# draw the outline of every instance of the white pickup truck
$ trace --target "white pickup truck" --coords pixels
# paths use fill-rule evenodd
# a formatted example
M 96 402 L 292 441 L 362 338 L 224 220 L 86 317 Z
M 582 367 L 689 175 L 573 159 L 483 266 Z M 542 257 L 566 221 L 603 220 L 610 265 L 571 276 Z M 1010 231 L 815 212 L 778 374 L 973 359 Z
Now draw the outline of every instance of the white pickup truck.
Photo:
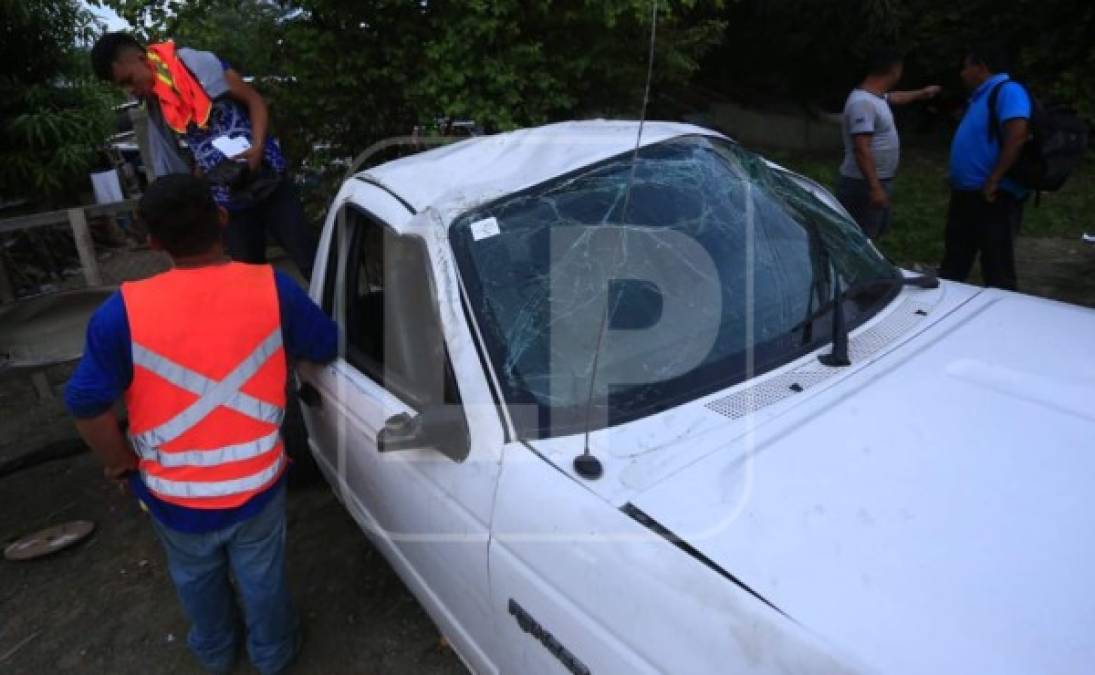
M 343 328 L 339 360 L 299 372 L 311 449 L 335 493 L 420 601 L 470 670 L 479 673 L 885 673 L 1086 674 L 1095 665 L 1095 311 L 995 290 L 914 277 L 894 267 L 861 235 L 829 193 L 705 128 L 647 122 L 636 153 L 637 123 L 590 121 L 471 139 L 366 170 L 343 183 L 326 222 L 310 293 Z

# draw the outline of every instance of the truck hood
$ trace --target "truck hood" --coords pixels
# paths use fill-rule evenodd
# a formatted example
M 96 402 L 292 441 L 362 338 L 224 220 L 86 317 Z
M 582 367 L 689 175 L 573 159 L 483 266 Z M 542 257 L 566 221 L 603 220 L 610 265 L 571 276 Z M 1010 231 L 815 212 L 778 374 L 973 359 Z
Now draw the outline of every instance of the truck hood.
M 1095 389 L 1095 311 L 1004 292 L 986 291 L 957 311 L 859 371 L 633 495 L 628 502 L 794 620 L 846 652 L 885 673 L 1089 674 L 1095 661 Z

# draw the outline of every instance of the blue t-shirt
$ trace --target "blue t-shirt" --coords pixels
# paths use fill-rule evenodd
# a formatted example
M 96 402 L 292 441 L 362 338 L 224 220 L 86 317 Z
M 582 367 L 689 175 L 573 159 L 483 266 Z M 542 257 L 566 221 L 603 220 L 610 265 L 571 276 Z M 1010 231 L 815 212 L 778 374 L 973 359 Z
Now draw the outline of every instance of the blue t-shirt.
M 92 316 L 88 326 L 84 354 L 64 390 L 65 404 L 76 418 L 95 417 L 105 412 L 122 397 L 132 381 L 133 369 L 131 335 L 122 292 L 114 292 Z M 291 277 L 275 270 L 275 282 L 278 296 L 284 351 L 292 358 L 326 363 L 337 355 L 337 326 L 308 296 Z M 283 484 L 284 476 L 277 483 L 239 507 L 228 509 L 192 509 L 164 502 L 150 493 L 138 475 L 130 478 L 131 489 L 153 515 L 166 526 L 181 532 L 198 533 L 222 529 L 257 514 Z
M 988 132 L 989 126 L 988 99 L 994 86 L 1009 79 L 1006 73 L 993 75 L 974 91 L 952 142 L 950 155 L 949 172 L 951 186 L 958 190 L 979 190 L 991 174 L 999 158 L 1001 133 L 990 141 Z M 1002 85 L 997 95 L 996 106 L 997 118 L 1001 125 L 1008 120 L 1020 118 L 1030 119 L 1031 113 L 1031 101 L 1024 87 L 1018 83 L 1012 82 Z M 1004 178 L 1000 184 L 1000 188 L 1020 198 L 1025 198 L 1028 191 L 1010 179 Z

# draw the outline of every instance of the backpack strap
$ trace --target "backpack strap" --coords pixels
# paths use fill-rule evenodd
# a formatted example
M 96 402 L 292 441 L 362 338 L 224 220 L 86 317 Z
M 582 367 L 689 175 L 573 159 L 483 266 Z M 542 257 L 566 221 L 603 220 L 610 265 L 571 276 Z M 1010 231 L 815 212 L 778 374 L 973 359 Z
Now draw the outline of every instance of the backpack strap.
M 1033 113 L 1034 100 L 1029 91 L 1023 83 L 1011 78 L 1000 81 L 990 90 L 987 104 L 988 112 L 988 128 L 987 132 L 990 143 L 1000 141 L 1000 122 L 997 107 L 1000 92 L 1004 85 L 1011 83 L 1020 86 L 1030 99 Z
M 989 93 L 987 105 L 988 117 L 987 133 L 989 142 L 994 143 L 998 142 L 1000 134 L 998 115 L 996 109 L 1000 90 L 1004 84 L 1008 83 L 1011 79 L 1006 79 L 993 86 Z

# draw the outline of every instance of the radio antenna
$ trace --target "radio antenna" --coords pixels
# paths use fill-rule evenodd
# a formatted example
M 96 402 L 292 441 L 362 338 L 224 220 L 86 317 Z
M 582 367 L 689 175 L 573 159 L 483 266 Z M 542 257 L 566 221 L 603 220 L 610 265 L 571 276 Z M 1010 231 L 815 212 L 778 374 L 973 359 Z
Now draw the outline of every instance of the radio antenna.
M 591 370 L 589 390 L 586 406 L 583 452 L 574 459 L 573 466 L 578 475 L 589 480 L 597 480 L 603 473 L 603 467 L 599 459 L 590 453 L 589 441 L 590 435 L 592 406 L 600 354 L 602 350 L 604 337 L 613 308 L 609 306 L 611 300 L 606 287 L 605 310 L 601 318 Z M 631 192 L 636 170 L 638 156 L 641 145 L 651 86 L 655 53 L 658 6 L 659 0 L 652 0 L 647 72 L 637 134 L 621 215 L 626 222 L 629 209 Z

